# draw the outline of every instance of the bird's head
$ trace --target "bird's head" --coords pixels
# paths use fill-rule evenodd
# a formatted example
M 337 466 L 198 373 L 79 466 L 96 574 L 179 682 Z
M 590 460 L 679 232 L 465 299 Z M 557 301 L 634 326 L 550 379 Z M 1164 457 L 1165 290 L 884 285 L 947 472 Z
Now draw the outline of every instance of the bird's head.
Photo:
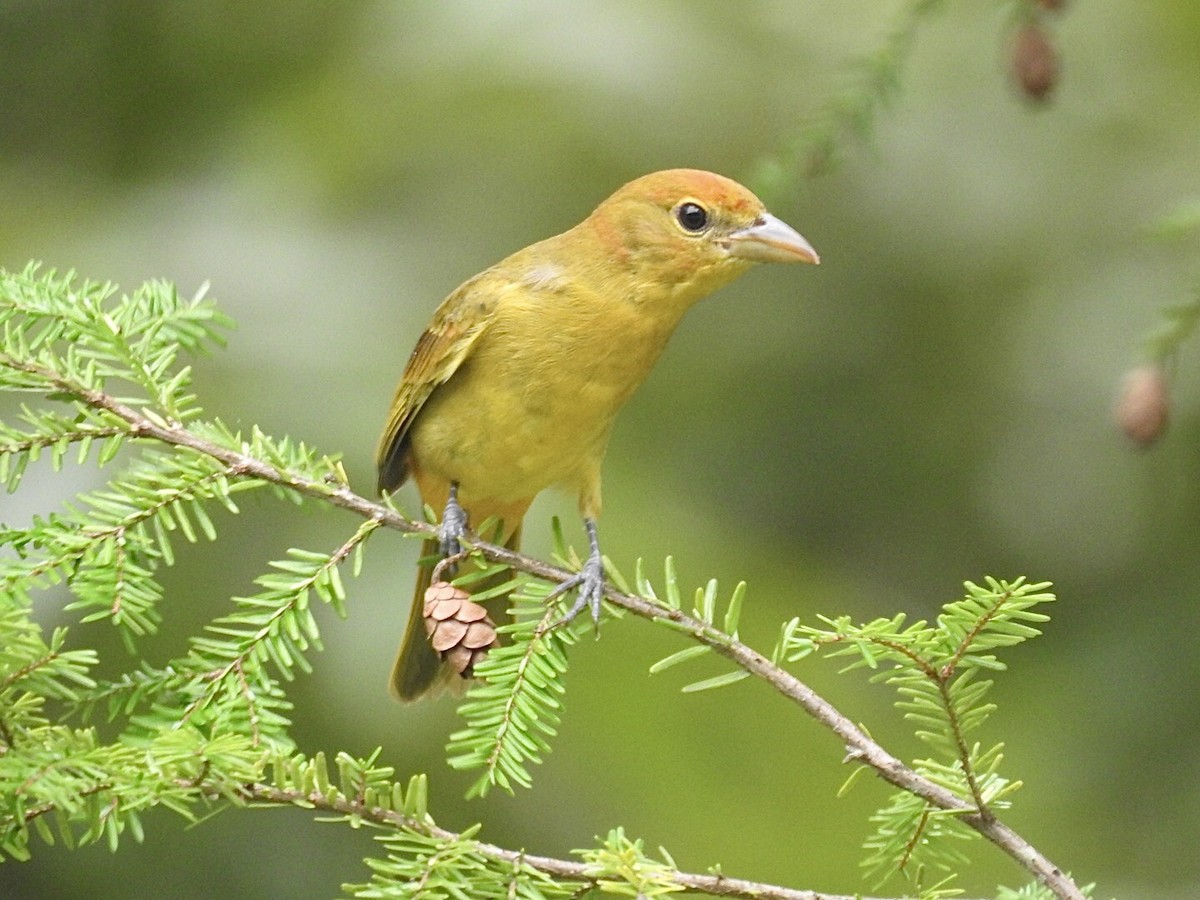
M 652 173 L 626 184 L 602 203 L 582 225 L 601 246 L 605 257 L 647 289 L 663 287 L 684 301 L 694 301 L 737 277 L 756 262 L 819 262 L 818 254 L 798 232 L 768 212 L 757 196 L 735 181 L 704 170 L 675 169 Z

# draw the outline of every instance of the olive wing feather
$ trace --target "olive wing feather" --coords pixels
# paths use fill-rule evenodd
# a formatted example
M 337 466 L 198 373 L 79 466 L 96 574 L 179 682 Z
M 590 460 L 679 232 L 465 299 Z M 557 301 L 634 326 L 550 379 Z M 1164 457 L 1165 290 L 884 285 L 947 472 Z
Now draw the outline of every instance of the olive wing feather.
M 390 415 L 377 453 L 378 488 L 379 492 L 390 492 L 402 485 L 408 476 L 408 444 L 412 424 L 435 389 L 449 380 L 469 355 L 492 319 L 501 285 L 491 272 L 485 272 L 460 286 L 437 309 L 429 326 L 420 337 L 410 357 L 392 403 Z

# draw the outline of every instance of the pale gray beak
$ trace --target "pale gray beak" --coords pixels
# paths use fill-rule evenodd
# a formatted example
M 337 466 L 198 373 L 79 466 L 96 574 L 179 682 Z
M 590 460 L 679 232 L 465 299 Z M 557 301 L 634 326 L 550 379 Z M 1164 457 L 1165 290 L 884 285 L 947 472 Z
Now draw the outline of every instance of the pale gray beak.
M 819 256 L 805 238 L 783 221 L 764 211 L 751 225 L 729 234 L 729 251 L 733 256 L 755 262 L 800 263 L 819 264 Z

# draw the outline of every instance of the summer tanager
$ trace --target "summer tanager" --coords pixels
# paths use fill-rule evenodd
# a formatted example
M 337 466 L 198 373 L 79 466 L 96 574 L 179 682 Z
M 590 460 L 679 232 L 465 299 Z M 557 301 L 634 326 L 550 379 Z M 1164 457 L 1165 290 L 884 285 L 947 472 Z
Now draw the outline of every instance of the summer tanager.
M 589 540 L 590 554 L 580 573 L 563 588 L 579 590 L 568 620 L 586 605 L 598 617 L 605 579 L 595 522 L 601 511 L 601 466 L 616 414 L 653 367 L 681 318 L 694 303 L 760 262 L 818 262 L 818 255 L 799 233 L 767 212 L 759 199 L 738 183 L 710 172 L 682 169 L 651 173 L 620 188 L 579 225 L 517 252 L 465 282 L 442 303 L 412 353 L 395 396 L 377 456 L 379 491 L 392 492 L 411 475 L 424 502 L 444 512 L 439 541 L 427 541 L 424 554 L 454 553 L 468 521 L 477 525 L 494 516 L 503 521 L 500 538 L 515 550 L 523 516 L 537 494 L 553 484 L 575 490 Z M 425 639 L 422 602 L 432 569 L 423 566 L 390 686 L 400 699 L 417 699 L 439 679 L 439 659 Z

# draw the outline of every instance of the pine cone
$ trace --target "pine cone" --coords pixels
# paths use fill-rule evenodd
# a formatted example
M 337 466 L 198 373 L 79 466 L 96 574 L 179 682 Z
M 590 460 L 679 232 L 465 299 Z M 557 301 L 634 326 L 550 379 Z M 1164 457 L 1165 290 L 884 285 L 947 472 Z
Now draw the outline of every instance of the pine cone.
M 499 645 L 495 624 L 490 618 L 485 607 L 471 600 L 467 592 L 445 581 L 430 584 L 425 593 L 423 611 L 425 627 L 432 647 L 452 670 L 465 679 L 472 677 L 475 665 L 485 657 L 488 650 Z
M 1113 414 L 1118 425 L 1131 440 L 1142 447 L 1148 447 L 1158 439 L 1166 428 L 1169 416 L 1169 399 L 1166 375 L 1157 364 L 1147 364 L 1130 370 L 1126 377 Z
M 1060 80 L 1060 63 L 1058 53 L 1049 35 L 1040 27 L 1032 23 L 1023 26 L 1018 30 L 1013 41 L 1011 61 L 1012 71 L 1018 85 L 1028 99 L 1039 102 L 1045 100 Z

